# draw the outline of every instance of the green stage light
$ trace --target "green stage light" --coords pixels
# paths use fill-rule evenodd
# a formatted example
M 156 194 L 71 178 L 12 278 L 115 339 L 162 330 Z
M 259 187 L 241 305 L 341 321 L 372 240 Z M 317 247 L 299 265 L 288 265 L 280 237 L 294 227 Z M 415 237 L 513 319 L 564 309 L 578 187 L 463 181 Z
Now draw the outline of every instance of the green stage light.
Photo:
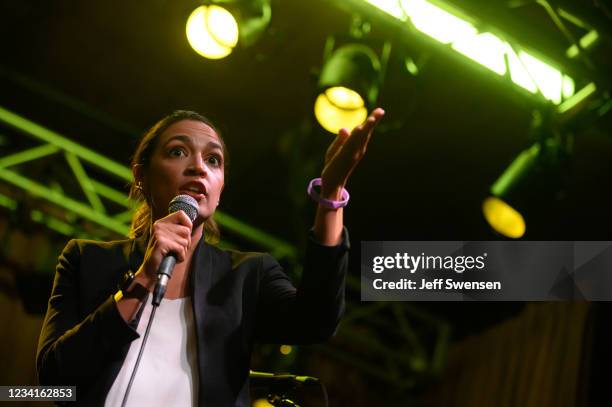
M 560 188 L 562 162 L 564 151 L 559 142 L 553 138 L 548 138 L 540 142 L 537 142 L 527 149 L 522 151 L 491 187 L 489 196 L 483 202 L 482 208 L 485 219 L 494 230 L 507 237 L 515 239 L 523 237 L 527 229 L 526 222 L 527 218 L 525 214 L 528 208 L 533 205 L 534 196 L 541 200 L 554 195 Z
M 487 31 L 479 32 L 475 23 L 450 6 L 437 1 L 415 0 L 363 0 L 400 21 L 410 22 L 416 30 L 462 54 L 501 76 L 509 71 L 512 82 L 533 94 L 539 93 L 542 97 L 558 105 L 575 94 L 575 87 L 573 79 L 517 44 L 512 44 L 496 34 Z M 589 46 L 597 40 L 597 33 L 593 31 L 584 36 L 580 41 L 580 45 Z M 577 52 L 569 49 L 568 54 Z
M 562 100 L 563 88 L 563 77 L 561 72 L 531 55 L 523 51 L 519 51 L 519 57 L 531 77 L 536 84 L 539 90 L 545 98 L 551 101 L 555 104 L 560 104 Z
M 466 37 L 453 43 L 452 48 L 475 61 L 486 67 L 499 75 L 504 75 L 506 72 L 506 63 L 503 52 L 498 52 L 506 47 L 504 42 L 494 35 L 490 33 L 484 33 L 474 36 Z
M 379 86 L 381 64 L 376 54 L 367 46 L 360 44 L 348 44 L 336 50 L 325 63 L 319 79 L 319 94 L 315 102 L 314 111 L 317 120 L 323 128 L 332 133 L 336 133 L 342 128 L 351 129 L 360 124 L 366 119 L 368 110 L 372 108 L 377 98 Z
M 478 31 L 472 24 L 424 0 L 403 0 L 401 3 L 403 9 L 414 25 L 418 30 L 444 44 L 448 44 L 474 37 Z
M 270 0 L 218 0 L 209 2 L 195 9 L 187 20 L 186 31 L 188 42 L 199 55 L 209 59 L 221 59 L 226 57 L 240 44 L 247 46 L 255 42 L 269 24 L 271 16 Z
M 516 239 L 522 237 L 526 230 L 526 226 L 524 217 L 516 207 L 515 198 L 522 198 L 525 192 L 523 189 L 530 176 L 532 176 L 535 168 L 539 151 L 539 146 L 537 144 L 522 152 L 519 155 L 492 186 L 490 191 L 491 195 L 484 200 L 482 209 L 485 217 L 490 226 L 499 233 L 507 237 Z
M 401 20 L 406 20 L 405 12 L 401 5 L 399 1 L 393 0 L 395 1 L 381 0 L 364 0 L 369 3 L 385 12 L 394 17 Z

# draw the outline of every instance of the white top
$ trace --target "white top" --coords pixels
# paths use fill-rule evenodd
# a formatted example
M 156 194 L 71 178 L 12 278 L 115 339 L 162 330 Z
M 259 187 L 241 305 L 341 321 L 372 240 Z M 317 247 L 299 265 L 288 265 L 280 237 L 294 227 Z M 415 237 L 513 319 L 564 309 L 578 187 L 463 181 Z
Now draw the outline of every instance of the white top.
M 198 376 L 196 336 L 191 297 L 170 300 L 164 298 L 157 310 L 147 341 L 126 405 L 135 407 L 148 406 L 196 406 L 198 398 Z M 105 403 L 106 407 L 121 406 L 126 389 L 136 361 L 152 309 L 151 297 L 149 294 L 137 328 L 140 337 L 132 342 L 123 365 L 108 394 Z

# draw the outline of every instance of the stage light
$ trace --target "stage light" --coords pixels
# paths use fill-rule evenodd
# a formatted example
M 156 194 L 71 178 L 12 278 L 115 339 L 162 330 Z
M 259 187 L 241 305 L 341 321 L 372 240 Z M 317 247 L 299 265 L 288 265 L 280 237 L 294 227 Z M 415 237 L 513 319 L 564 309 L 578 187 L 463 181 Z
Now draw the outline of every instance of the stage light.
M 200 6 L 191 14 L 187 22 L 186 31 L 188 40 L 193 49 L 202 56 L 209 59 L 220 59 L 229 55 L 237 44 L 238 40 L 238 26 L 232 14 L 222 7 L 213 5 L 209 6 Z
M 493 197 L 488 197 L 483 202 L 483 212 L 486 219 L 493 229 L 504 236 L 517 239 L 522 237 L 524 235 L 526 228 L 525 221 L 522 215 L 511 206 L 499 198 Z
M 420 31 L 444 44 L 452 43 L 470 38 L 477 34 L 478 30 L 469 22 L 450 13 L 424 0 L 405 0 L 400 3 L 408 18 L 409 17 L 413 25 Z
M 530 76 L 536 83 L 539 90 L 545 98 L 556 104 L 560 104 L 562 100 L 563 86 L 564 79 L 560 71 L 543 62 L 529 54 L 523 51 L 519 52 L 519 57 L 528 71 Z
M 342 128 L 351 129 L 364 122 L 367 117 L 367 109 L 363 100 L 360 95 L 350 89 L 343 87 L 334 87 L 326 90 L 318 96 L 315 102 L 315 116 L 323 128 L 328 131 L 335 134 Z M 341 104 L 343 100 L 352 100 L 350 104 L 345 105 Z
M 315 102 L 314 111 L 316 119 L 324 129 L 335 134 L 342 128 L 351 129 L 360 124 L 367 118 L 368 110 L 372 108 L 376 101 L 379 89 L 381 66 L 378 56 L 367 46 L 360 44 L 352 43 L 338 48 L 327 60 L 324 65 L 319 78 L 319 94 Z
M 452 48 L 493 71 L 499 75 L 504 75 L 506 72 L 506 62 L 503 53 L 499 53 L 499 49 L 503 49 L 506 44 L 497 37 L 490 33 L 485 33 L 471 37 L 467 37 L 453 43 Z
M 255 407 L 273 407 L 273 405 L 269 403 L 266 399 L 260 398 L 262 399 L 258 399 L 254 400 L 252 406 Z
M 220 0 L 210 2 L 195 9 L 188 19 L 186 26 L 186 32 L 189 43 L 198 54 L 209 59 L 222 59 L 229 55 L 238 44 L 246 46 L 251 45 L 263 32 L 268 25 L 271 17 L 271 11 L 269 0 Z
M 517 157 L 497 180 L 490 189 L 490 196 L 483 201 L 482 208 L 485 219 L 494 230 L 504 236 L 515 239 L 523 237 L 527 229 L 527 218 L 525 214 L 529 207 L 533 207 L 537 202 L 546 200 L 560 190 L 561 172 L 564 150 L 556 139 L 549 138 L 538 142 L 522 152 Z
M 286 356 L 290 354 L 292 351 L 292 346 L 288 345 L 281 345 L 279 349 L 280 353 Z
M 522 46 L 515 44 L 500 34 L 481 30 L 482 25 L 446 2 L 421 0 L 399 0 L 395 1 L 375 0 L 363 0 L 368 3 L 397 19 L 410 25 L 417 31 L 458 52 L 505 78 L 508 70 L 512 82 L 533 94 L 537 94 L 557 105 L 570 98 L 575 92 L 574 80 L 555 67 Z M 582 47 L 589 47 L 596 43 L 598 36 L 597 31 L 591 31 L 579 40 Z M 578 48 L 570 47 L 567 51 L 569 57 L 578 55 Z

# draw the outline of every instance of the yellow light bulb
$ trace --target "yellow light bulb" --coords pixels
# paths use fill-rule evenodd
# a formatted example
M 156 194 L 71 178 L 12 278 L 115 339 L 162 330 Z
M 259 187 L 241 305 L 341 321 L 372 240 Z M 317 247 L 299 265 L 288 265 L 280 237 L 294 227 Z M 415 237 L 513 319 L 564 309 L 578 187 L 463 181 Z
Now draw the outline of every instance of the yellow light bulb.
M 186 32 L 189 43 L 196 52 L 202 56 L 209 59 L 220 59 L 225 57 L 231 53 L 238 41 L 238 25 L 232 14 L 222 7 L 213 5 L 211 6 L 201 6 L 194 10 L 188 19 L 186 26 Z
M 325 93 L 330 102 L 336 106 L 342 109 L 346 109 L 351 110 L 360 108 L 364 106 L 364 102 L 361 96 L 356 92 L 350 89 L 343 87 L 331 87 L 325 91 Z
M 497 197 L 488 197 L 483 201 L 482 209 L 485 217 L 490 226 L 499 233 L 505 236 L 516 239 L 520 238 L 525 234 L 526 228 L 525 222 L 523 216 L 517 211 L 505 202 Z
M 324 129 L 332 133 L 337 134 L 342 127 L 351 130 L 365 121 L 367 117 L 367 110 L 360 95 L 352 90 L 342 87 L 333 87 L 328 89 L 317 97 L 314 108 L 317 120 Z

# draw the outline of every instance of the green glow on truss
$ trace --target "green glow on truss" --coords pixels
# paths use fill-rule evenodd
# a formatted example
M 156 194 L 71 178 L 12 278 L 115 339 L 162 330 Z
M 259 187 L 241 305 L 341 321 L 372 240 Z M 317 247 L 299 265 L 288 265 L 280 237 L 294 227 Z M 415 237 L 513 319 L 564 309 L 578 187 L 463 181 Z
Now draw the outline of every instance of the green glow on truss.
M 129 201 L 127 195 L 95 180 L 91 179 L 91 183 L 95 190 L 99 195 L 108 199 L 111 201 L 123 206 L 128 205 Z
M 506 72 L 506 64 L 504 56 L 504 50 L 507 44 L 491 33 L 484 33 L 471 37 L 465 37 L 452 43 L 452 48 L 464 55 L 486 67 L 499 75 L 504 75 Z
M 511 79 L 514 83 L 532 93 L 537 93 L 538 89 L 524 62 L 520 59 L 513 49 L 509 46 L 507 51 L 508 63 L 509 66 Z
M 586 34 L 578 41 L 582 49 L 588 49 L 597 41 L 599 37 L 597 31 L 591 30 Z M 566 54 L 568 58 L 574 58 L 579 55 L 579 50 L 576 45 L 572 45 L 567 49 Z
M 575 86 L 574 82 L 572 78 L 566 75 L 563 75 L 562 95 L 564 100 L 565 100 L 569 98 L 573 95 L 575 94 Z
M 71 225 L 67 223 L 50 216 L 46 216 L 41 212 L 37 210 L 31 210 L 31 219 L 36 222 L 47 225 L 46 226 L 50 229 L 54 230 L 64 235 L 69 236 L 74 236 L 74 229 Z
M 119 213 L 120 214 L 114 215 L 114 219 L 120 222 L 124 223 L 131 223 L 133 212 L 130 210 Z
M 67 161 L 92 207 L 96 211 L 102 213 L 106 212 L 104 207 L 100 199 L 96 193 L 95 189 L 76 155 L 66 151 L 65 156 Z
M 17 207 L 17 202 L 14 200 L 2 194 L 0 194 L 0 206 L 2 206 L 11 210 L 15 210 Z
M 28 179 L 12 171 L 0 168 L 0 178 L 14 185 L 26 190 L 33 196 L 45 199 L 59 206 L 67 209 L 75 213 L 83 218 L 102 225 L 106 228 L 122 235 L 127 235 L 129 228 L 126 224 L 121 223 L 106 215 L 95 211 L 83 204 L 45 186 L 34 181 Z
M 398 0 L 389 1 L 387 0 L 365 0 L 366 2 L 371 4 L 376 7 L 394 17 L 402 21 L 406 21 L 406 16 Z
M 539 90 L 545 98 L 556 104 L 560 104 L 562 95 L 563 81 L 561 72 L 524 51 L 519 51 L 519 57 L 524 64 L 531 77 L 535 82 Z
M 266 246 L 271 248 L 271 254 L 275 256 L 282 257 L 286 256 L 295 258 L 297 254 L 296 248 L 268 234 L 242 222 L 224 213 L 221 213 L 217 211 L 214 216 L 215 221 L 216 220 L 226 228 L 235 232 L 238 232 L 242 235 L 256 242 L 266 242 Z
M 402 0 L 401 3 L 404 10 L 411 20 L 413 25 L 420 31 L 444 44 L 463 40 L 467 38 L 471 38 L 478 33 L 476 28 L 468 22 L 424 0 Z
M 4 168 L 15 165 L 34 160 L 49 155 L 56 153 L 59 149 L 55 146 L 47 144 L 39 146 L 0 158 L 0 167 Z
M 562 114 L 570 110 L 595 92 L 597 89 L 596 85 L 592 82 L 583 88 L 570 98 L 565 101 L 557 107 L 558 113 Z
M 0 108 L 0 121 L 4 122 L 10 126 L 24 133 L 31 135 L 52 145 L 69 152 L 73 153 L 82 159 L 120 178 L 131 181 L 132 177 L 131 171 L 126 167 L 111 160 L 102 155 L 95 152 L 67 139 L 56 133 L 24 118 L 1 107 Z
M 533 94 L 539 93 L 546 99 L 558 105 L 565 99 L 571 98 L 575 91 L 574 80 L 560 71 L 525 51 L 518 46 L 512 46 L 499 36 L 489 32 L 478 32 L 477 28 L 470 22 L 459 16 L 446 5 L 442 8 L 436 5 L 432 1 L 420 0 L 363 0 L 376 7 L 399 20 L 405 21 L 407 16 L 418 31 L 444 44 L 450 45 L 452 49 L 477 62 L 500 76 L 505 75 L 509 71 L 512 82 Z M 580 41 L 580 45 L 589 46 L 597 39 L 597 33 L 593 31 L 584 36 Z M 518 49 L 518 56 L 513 49 Z

